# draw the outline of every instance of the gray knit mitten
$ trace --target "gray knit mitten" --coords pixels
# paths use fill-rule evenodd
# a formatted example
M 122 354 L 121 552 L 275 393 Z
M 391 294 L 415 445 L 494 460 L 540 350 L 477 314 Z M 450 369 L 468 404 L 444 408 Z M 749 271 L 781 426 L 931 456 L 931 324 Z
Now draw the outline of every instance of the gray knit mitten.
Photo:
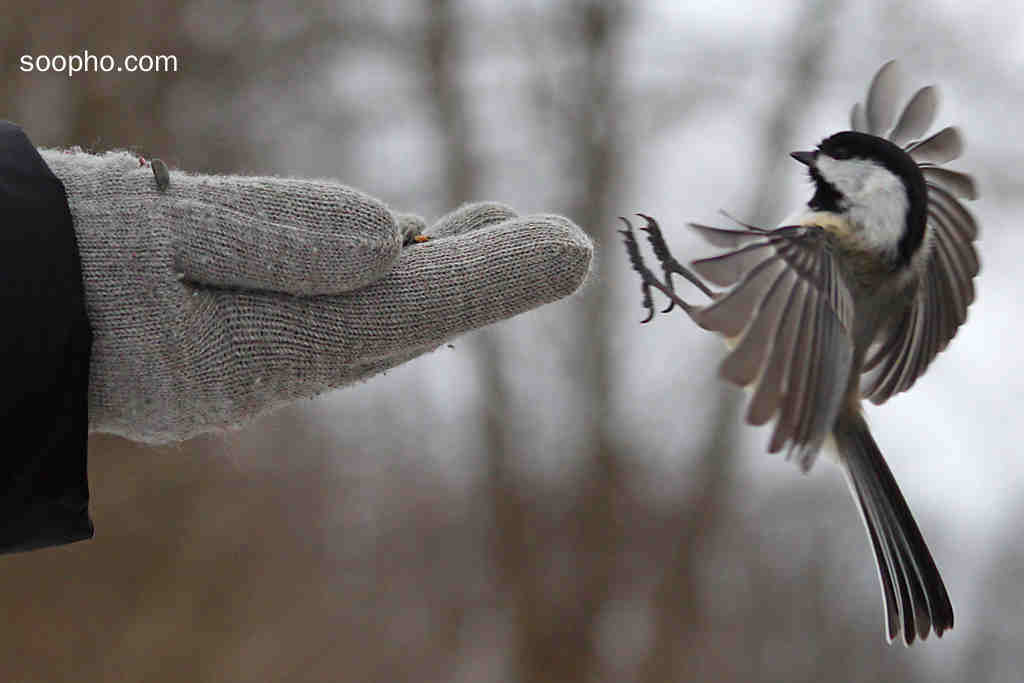
M 415 217 L 393 214 L 382 202 L 332 181 L 193 175 L 172 171 L 168 181 L 161 163 L 154 169 L 134 155 L 122 152 L 93 155 L 77 151 L 41 150 L 43 158 L 65 186 L 82 260 L 87 310 L 94 336 L 89 393 L 90 429 L 152 443 L 182 440 L 208 430 L 238 426 L 268 409 L 363 379 L 415 357 L 460 334 L 567 296 L 582 284 L 590 268 L 593 246 L 584 233 L 567 219 L 551 215 L 520 217 L 502 204 L 465 205 L 426 229 Z

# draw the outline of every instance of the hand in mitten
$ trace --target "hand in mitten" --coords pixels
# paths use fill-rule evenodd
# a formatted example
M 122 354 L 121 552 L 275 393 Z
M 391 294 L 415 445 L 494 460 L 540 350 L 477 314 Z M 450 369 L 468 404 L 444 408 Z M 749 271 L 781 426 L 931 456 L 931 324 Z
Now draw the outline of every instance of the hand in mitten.
M 416 217 L 394 214 L 378 200 L 334 182 L 260 177 L 203 176 L 152 169 L 133 155 L 121 151 L 97 156 L 75 151 L 41 150 L 44 159 L 65 187 L 81 257 L 88 315 L 93 334 L 89 392 L 90 429 L 153 443 L 185 439 L 205 431 L 240 425 L 268 409 L 360 380 L 413 358 L 458 335 L 569 295 L 582 284 L 590 268 L 593 246 L 584 233 L 565 218 L 549 215 L 520 217 L 502 204 L 475 204 L 462 207 L 427 228 Z

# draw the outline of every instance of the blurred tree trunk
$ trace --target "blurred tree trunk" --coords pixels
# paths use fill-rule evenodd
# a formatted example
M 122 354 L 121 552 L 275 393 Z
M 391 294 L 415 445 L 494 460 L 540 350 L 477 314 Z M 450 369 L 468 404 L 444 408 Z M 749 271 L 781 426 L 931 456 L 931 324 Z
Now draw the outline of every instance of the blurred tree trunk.
M 614 424 L 610 401 L 615 388 L 610 375 L 613 366 L 610 346 L 614 297 L 600 295 L 599 290 L 581 298 L 582 316 L 574 330 L 576 338 L 569 344 L 579 362 L 576 375 L 582 400 L 580 455 L 584 467 L 575 505 L 568 519 L 576 522 L 575 589 L 568 592 L 576 600 L 566 632 L 571 641 L 565 644 L 578 653 L 576 670 L 566 671 L 563 680 L 590 681 L 600 672 L 597 624 L 613 593 L 616 566 L 622 554 L 624 526 L 620 509 L 629 485 L 624 469 L 622 445 L 610 432 Z M 618 0 L 579 0 L 572 5 L 573 17 L 580 29 L 563 35 L 577 37 L 583 60 L 577 75 L 576 101 L 569 105 L 577 120 L 569 122 L 569 177 L 582 178 L 577 203 L 568 208 L 569 215 L 590 232 L 597 244 L 609 244 L 615 235 L 609 227 L 619 201 L 618 172 L 625 164 L 618 108 L 623 104 L 622 42 L 628 21 L 628 5 Z
M 622 502 L 629 484 L 624 472 L 622 447 L 609 431 L 613 426 L 610 336 L 612 297 L 603 296 L 596 285 L 565 316 L 571 327 L 562 355 L 572 370 L 574 403 L 566 406 L 566 428 L 576 429 L 576 476 L 566 483 L 568 504 L 554 502 L 549 508 L 559 510 L 564 527 L 557 538 L 568 547 L 552 547 L 554 542 L 528 538 L 530 530 L 551 528 L 551 524 L 530 524 L 529 515 L 539 513 L 523 504 L 529 496 L 517 491 L 502 494 L 501 517 L 510 541 L 502 553 L 520 610 L 517 663 L 521 681 L 589 681 L 601 677 L 603 654 L 598 645 L 599 621 L 612 597 L 623 544 Z M 555 136 L 563 145 L 558 149 L 572 199 L 561 209 L 588 232 L 599 246 L 611 242 L 610 216 L 615 216 L 618 196 L 617 170 L 624 166 L 618 108 L 622 101 L 621 41 L 629 13 L 626 5 L 616 0 L 579 0 L 551 10 L 544 20 L 558 58 L 568 57 L 573 67 L 556 92 L 545 89 L 547 64 L 535 63 L 539 91 L 557 99 L 544 108 L 554 113 Z M 552 558 L 563 558 L 569 565 L 557 572 L 562 582 L 552 581 Z M 495 468 L 506 488 L 513 479 L 507 466 Z
M 498 589 L 512 622 L 514 655 L 511 664 L 520 680 L 586 680 L 578 677 L 592 655 L 586 638 L 590 630 L 570 621 L 568 630 L 561 609 L 550 609 L 554 596 L 547 594 L 544 572 L 552 545 L 543 541 L 537 544 L 530 534 L 538 511 L 528 505 L 531 484 L 520 476 L 513 458 L 517 452 L 511 438 L 516 412 L 511 409 L 503 358 L 497 334 L 487 329 L 475 335 L 475 349 L 481 387 L 479 413 L 485 472 L 483 487 L 491 519 L 490 545 Z M 440 176 L 446 180 L 442 188 L 444 206 L 449 209 L 478 197 L 473 163 L 474 142 L 468 119 L 469 105 L 457 80 L 464 55 L 460 46 L 466 26 L 460 19 L 458 7 L 452 0 L 426 0 L 427 23 L 424 66 L 431 110 L 442 135 Z
M 463 53 L 461 45 L 465 28 L 455 3 L 451 0 L 426 0 L 424 7 L 423 68 L 428 110 L 441 134 L 438 175 L 443 179 L 440 189 L 443 211 L 448 211 L 476 197 L 476 177 L 472 162 L 474 145 L 469 118 L 469 106 L 464 90 L 458 82 Z M 483 422 L 486 436 L 485 452 L 491 459 L 503 457 L 500 416 L 505 402 L 498 350 L 488 331 L 477 334 L 476 346 L 482 369 Z M 442 613 L 435 616 L 441 621 L 446 636 L 441 655 L 447 658 L 451 669 L 457 665 L 464 610 L 450 604 L 438 606 Z
M 585 300 L 570 347 L 576 350 L 578 393 L 584 400 L 577 424 L 581 424 L 577 449 L 582 468 L 567 515 L 569 548 L 559 549 L 552 540 L 532 537 L 536 530 L 553 527 L 536 517 L 551 510 L 551 506 L 530 506 L 529 483 L 520 476 L 511 458 L 519 450 L 511 442 L 511 432 L 530 433 L 507 424 L 517 414 L 510 407 L 500 348 L 492 332 L 476 335 L 481 384 L 481 415 L 486 466 L 485 486 L 492 520 L 492 549 L 499 589 L 507 599 L 514 632 L 514 665 L 519 680 L 587 681 L 594 677 L 599 654 L 595 645 L 596 623 L 609 598 L 622 536 L 616 505 L 623 487 L 620 449 L 609 434 L 610 361 L 607 340 L 610 323 L 607 299 L 594 295 Z M 555 10 L 562 22 L 566 48 L 582 57 L 569 108 L 575 118 L 561 122 L 567 132 L 567 177 L 581 178 L 576 201 L 565 209 L 601 242 L 614 204 L 614 170 L 618 168 L 619 138 L 614 112 L 620 80 L 617 45 L 625 11 L 618 2 L 576 2 L 569 11 Z M 475 196 L 472 146 L 467 117 L 468 106 L 457 83 L 460 28 L 452 0 L 430 0 L 427 51 L 433 108 L 444 137 L 442 172 L 447 179 L 446 202 L 452 207 Z M 553 593 L 549 572 L 551 553 L 571 555 L 570 584 Z

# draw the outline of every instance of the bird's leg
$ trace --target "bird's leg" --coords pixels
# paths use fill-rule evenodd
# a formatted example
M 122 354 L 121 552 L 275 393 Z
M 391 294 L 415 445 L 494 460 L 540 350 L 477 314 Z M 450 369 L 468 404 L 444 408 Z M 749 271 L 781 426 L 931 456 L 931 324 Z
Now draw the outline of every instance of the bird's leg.
M 626 225 L 626 229 L 618 231 L 622 234 L 632 268 L 641 275 L 642 304 L 648 312 L 647 317 L 640 323 L 646 323 L 653 319 L 655 312 L 650 290 L 652 282 L 657 284 L 657 279 L 645 264 L 636 241 L 631 223 L 625 217 L 618 217 Z
M 662 312 L 668 312 L 674 305 L 678 305 L 682 310 L 692 317 L 695 307 L 686 302 L 675 293 L 671 280 L 671 273 L 679 273 L 699 287 L 704 293 L 713 298 L 713 294 L 702 282 L 671 255 L 656 222 L 650 217 L 638 214 L 647 221 L 647 226 L 642 229 L 648 232 L 648 237 L 654 251 L 665 273 L 665 283 L 661 282 L 646 265 L 640 252 L 631 223 L 626 218 L 620 217 L 627 229 L 618 231 L 622 234 L 632 267 L 641 277 L 641 286 L 643 297 L 643 305 L 648 311 L 648 316 L 641 322 L 645 323 L 653 319 L 655 312 L 650 290 L 654 287 L 666 295 L 670 300 L 670 306 Z
M 647 225 L 640 229 L 648 233 L 648 240 L 663 269 L 665 283 L 668 289 L 674 293 L 674 285 L 671 277 L 673 273 L 681 275 L 693 284 L 707 296 L 713 299 L 714 295 L 711 291 L 695 274 L 678 262 L 676 258 L 672 256 L 656 220 L 649 216 L 642 214 L 637 214 L 646 221 Z M 677 297 L 670 296 L 669 306 L 661 312 L 669 312 L 677 302 Z

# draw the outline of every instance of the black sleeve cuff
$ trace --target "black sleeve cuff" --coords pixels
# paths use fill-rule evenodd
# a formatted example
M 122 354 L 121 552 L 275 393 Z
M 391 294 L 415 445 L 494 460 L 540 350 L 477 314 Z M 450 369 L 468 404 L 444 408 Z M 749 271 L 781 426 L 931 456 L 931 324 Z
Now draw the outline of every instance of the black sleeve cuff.
M 0 310 L 5 322 L 0 327 L 0 428 L 0 554 L 74 542 L 92 537 L 93 529 L 88 513 L 87 453 L 89 364 L 92 336 L 86 313 L 80 258 L 64 186 L 51 171 L 23 131 L 12 123 L 0 120 Z

